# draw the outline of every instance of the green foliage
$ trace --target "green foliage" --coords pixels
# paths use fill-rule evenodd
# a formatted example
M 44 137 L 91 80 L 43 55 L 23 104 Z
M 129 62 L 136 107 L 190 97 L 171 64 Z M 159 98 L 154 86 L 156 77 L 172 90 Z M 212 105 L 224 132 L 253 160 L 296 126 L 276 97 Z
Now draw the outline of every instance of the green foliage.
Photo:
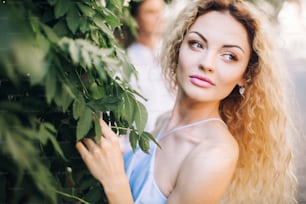
M 152 136 L 144 130 L 147 119 L 147 113 L 145 108 L 135 97 L 138 93 L 131 89 L 128 83 L 130 75 L 135 73 L 134 67 L 129 63 L 124 51 L 120 47 L 113 33 L 117 29 L 121 27 L 121 13 L 130 18 L 121 0 L 96 1 L 48 0 L 39 1 L 31 0 L 25 0 L 14 3 L 2 4 L 0 8 L 0 115 L 0 162 L 0 203 L 107 203 L 102 188 L 90 174 L 76 151 L 75 146 L 76 141 L 86 137 L 100 136 L 99 118 L 101 117 L 112 126 L 113 130 L 119 135 L 130 134 L 131 145 L 134 150 L 138 144 L 143 151 L 147 152 L 149 147 L 149 140 L 156 142 Z

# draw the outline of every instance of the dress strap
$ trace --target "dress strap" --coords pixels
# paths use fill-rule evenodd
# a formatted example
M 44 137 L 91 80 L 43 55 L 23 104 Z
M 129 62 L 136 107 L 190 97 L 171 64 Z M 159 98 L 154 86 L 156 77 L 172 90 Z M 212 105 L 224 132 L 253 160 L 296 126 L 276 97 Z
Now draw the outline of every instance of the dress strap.
M 164 124 L 163 128 L 161 128 L 161 130 L 158 135 L 158 137 L 157 139 L 159 140 L 171 134 L 180 130 L 195 126 L 209 122 L 214 121 L 218 121 L 225 125 L 227 127 L 226 123 L 221 119 L 219 118 L 208 118 L 203 120 L 202 120 L 187 124 L 182 126 L 176 127 L 168 131 L 163 134 L 162 133 L 166 125 L 166 121 Z M 169 118 L 167 122 L 168 123 L 170 118 Z
M 164 122 L 158 133 L 156 137 L 157 139 L 158 140 L 159 140 L 162 134 L 162 133 L 169 122 L 170 121 L 170 117 L 167 117 Z

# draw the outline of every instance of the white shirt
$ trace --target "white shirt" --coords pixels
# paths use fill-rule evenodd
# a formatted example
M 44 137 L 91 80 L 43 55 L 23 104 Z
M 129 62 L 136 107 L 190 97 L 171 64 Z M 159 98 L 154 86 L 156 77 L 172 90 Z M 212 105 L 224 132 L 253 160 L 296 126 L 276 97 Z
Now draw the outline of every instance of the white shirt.
M 138 91 L 148 100 L 146 101 L 139 99 L 141 103 L 143 103 L 147 109 L 148 113 L 148 121 L 145 130 L 151 132 L 154 130 L 155 124 L 158 117 L 162 114 L 172 109 L 174 102 L 174 98 L 167 89 L 165 83 L 163 79 L 161 68 L 158 64 L 156 58 L 156 53 L 149 48 L 139 43 L 135 42 L 128 47 L 127 52 L 129 58 L 136 69 L 138 73 L 138 83 L 134 77 L 131 80 L 131 87 Z

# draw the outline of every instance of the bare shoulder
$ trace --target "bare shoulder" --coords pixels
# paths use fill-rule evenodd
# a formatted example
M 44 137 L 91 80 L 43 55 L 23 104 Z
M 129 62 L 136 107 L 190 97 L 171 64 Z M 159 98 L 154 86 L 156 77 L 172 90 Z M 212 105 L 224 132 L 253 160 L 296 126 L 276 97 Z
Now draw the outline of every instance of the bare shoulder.
M 223 167 L 229 168 L 227 167 L 235 166 L 239 156 L 239 150 L 238 143 L 229 131 L 227 127 L 223 124 L 219 122 L 216 122 L 206 125 L 202 128 L 200 128 L 198 133 L 199 135 L 203 134 L 203 136 L 199 143 L 189 154 L 185 161 L 184 165 L 182 166 L 182 170 L 185 170 L 185 166 L 192 165 L 199 165 L 199 169 L 200 168 L 208 169 L 208 167 L 203 164 L 209 164 L 209 168 L 212 170 L 217 170 Z
M 205 136 L 193 150 L 188 155 L 181 166 L 177 179 L 176 187 L 169 197 L 169 203 L 217 203 L 222 196 L 230 182 L 235 170 L 239 155 L 239 149 L 236 141 L 226 127 L 221 123 L 219 124 L 214 124 L 205 126 L 205 129 L 199 129 L 199 133 L 205 131 Z
M 194 131 L 194 135 L 198 138 L 198 143 L 194 149 L 190 152 L 185 162 L 194 161 L 194 159 L 204 156 L 206 158 L 214 158 L 225 159 L 224 155 L 227 155 L 226 159 L 227 158 L 237 159 L 239 154 L 239 149 L 238 144 L 236 140 L 230 132 L 226 125 L 218 121 L 213 121 L 211 122 L 199 127 Z
M 225 124 L 218 122 L 213 123 L 215 124 L 210 124 L 205 127 L 205 137 L 203 138 L 209 138 L 208 143 L 206 139 L 202 140 L 195 150 L 191 153 L 191 157 L 194 151 L 199 151 L 205 153 L 209 153 L 213 154 L 211 156 L 217 156 L 220 154 L 228 154 L 228 156 L 232 156 L 234 159 L 238 157 L 239 153 L 239 147 L 237 142 Z M 215 153 L 219 154 L 215 155 Z

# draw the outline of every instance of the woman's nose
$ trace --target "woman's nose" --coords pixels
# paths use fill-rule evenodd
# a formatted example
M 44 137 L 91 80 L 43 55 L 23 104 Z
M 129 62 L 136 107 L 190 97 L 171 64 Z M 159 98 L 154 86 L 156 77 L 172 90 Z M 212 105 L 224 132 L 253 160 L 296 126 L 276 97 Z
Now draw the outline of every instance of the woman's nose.
M 207 50 L 205 51 L 207 52 L 203 52 L 203 56 L 202 54 L 199 60 L 199 68 L 205 72 L 213 72 L 215 69 L 215 56 L 214 52 Z

